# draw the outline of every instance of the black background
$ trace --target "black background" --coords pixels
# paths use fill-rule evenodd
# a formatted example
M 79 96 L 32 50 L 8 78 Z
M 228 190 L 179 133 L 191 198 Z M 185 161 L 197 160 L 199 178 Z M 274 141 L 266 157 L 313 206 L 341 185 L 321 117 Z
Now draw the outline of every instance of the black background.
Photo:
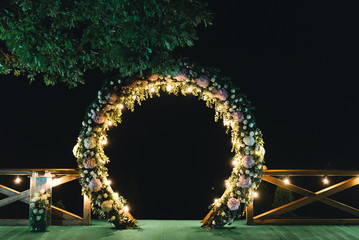
M 209 8 L 214 17 L 213 26 L 200 29 L 199 38 L 194 47 L 176 50 L 177 54 L 190 57 L 204 65 L 219 68 L 236 83 L 256 107 L 255 116 L 264 136 L 266 151 L 266 164 L 269 169 L 359 169 L 357 153 L 358 145 L 359 100 L 357 83 L 358 79 L 358 4 L 353 2 L 325 1 L 209 1 Z M 192 97 L 164 96 L 147 101 L 133 113 L 125 113 L 123 123 L 109 132 L 109 144 L 105 150 L 111 161 L 108 167 L 114 189 L 128 199 L 131 212 L 136 218 L 169 219 L 199 219 L 206 214 L 208 205 L 224 191 L 224 181 L 231 173 L 230 136 L 225 134 L 225 130 L 221 123 L 214 123 L 214 111 Z M 104 79 L 101 73 L 94 71 L 87 73 L 87 84 L 71 90 L 60 84 L 48 88 L 40 79 L 30 85 L 27 79 L 1 75 L 0 159 L 2 168 L 76 168 L 76 161 L 72 154 L 86 108 L 95 97 Z M 62 199 L 68 210 L 81 211 L 80 185 L 76 181 L 54 190 L 54 201 Z M 15 203 L 9 206 L 10 210 L 0 209 L 0 215 L 7 217 L 21 214 L 26 207 L 21 203 Z M 20 186 L 15 186 L 10 177 L 0 177 L 4 184 L 20 190 L 28 187 L 26 178 Z M 355 193 L 358 189 L 346 192 L 343 201 L 354 202 L 358 200 Z M 320 189 L 320 180 L 314 179 L 309 181 L 297 180 L 298 184 L 302 183 Z M 268 194 L 267 202 L 273 201 Z M 323 207 L 322 213 L 329 212 Z

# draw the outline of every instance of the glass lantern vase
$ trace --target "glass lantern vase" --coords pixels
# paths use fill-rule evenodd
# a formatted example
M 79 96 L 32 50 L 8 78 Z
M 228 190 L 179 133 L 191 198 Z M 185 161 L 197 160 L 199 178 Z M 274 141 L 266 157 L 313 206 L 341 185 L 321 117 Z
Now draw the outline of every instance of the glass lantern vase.
M 46 231 L 51 224 L 51 211 L 52 189 L 52 177 L 50 173 L 45 173 L 45 175 L 39 176 L 38 172 L 34 172 L 30 178 L 30 194 L 29 217 L 29 230 L 32 232 L 42 232 Z

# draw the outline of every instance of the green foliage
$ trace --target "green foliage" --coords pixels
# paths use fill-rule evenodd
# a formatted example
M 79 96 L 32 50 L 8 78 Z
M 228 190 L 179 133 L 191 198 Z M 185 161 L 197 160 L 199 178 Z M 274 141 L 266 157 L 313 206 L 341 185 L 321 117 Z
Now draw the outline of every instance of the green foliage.
M 274 208 L 276 208 L 294 201 L 294 198 L 291 191 L 288 190 L 277 186 L 272 206 Z M 292 212 L 288 212 L 290 213 L 283 214 L 283 216 L 290 217 L 295 217 L 296 215 L 296 214 Z
M 176 62 L 170 53 L 177 47 L 192 46 L 196 36 L 196 27 L 202 23 L 206 25 L 210 24 L 210 15 L 205 11 L 206 4 L 196 0 L 180 0 L 176 1 L 164 0 L 83 0 L 76 1 L 62 0 L 19 0 L 4 9 L 0 14 L 0 46 L 2 50 L 0 56 L 0 73 L 5 74 L 12 72 L 16 75 L 27 73 L 27 77 L 32 81 L 38 75 L 42 75 L 46 84 L 52 85 L 59 81 L 67 83 L 70 87 L 74 87 L 84 82 L 83 75 L 86 70 L 97 68 L 104 72 L 113 72 L 125 77 L 151 69 L 153 73 L 158 72 L 173 73 L 178 70 Z

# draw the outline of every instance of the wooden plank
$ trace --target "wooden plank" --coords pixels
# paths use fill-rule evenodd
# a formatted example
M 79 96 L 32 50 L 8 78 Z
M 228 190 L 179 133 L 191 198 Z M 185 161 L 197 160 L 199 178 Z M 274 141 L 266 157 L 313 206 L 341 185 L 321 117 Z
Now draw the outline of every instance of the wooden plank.
M 319 200 L 320 199 L 339 192 L 349 188 L 358 184 L 359 184 L 359 177 L 354 177 L 347 180 L 331 186 L 327 188 L 321 190 L 315 193 L 315 195 L 311 196 L 306 196 L 300 199 L 299 199 L 287 204 L 271 210 L 261 214 L 254 217 L 254 219 L 267 218 L 283 214 L 284 213 L 292 211 L 303 206 Z
M 28 197 L 29 197 L 30 190 L 28 190 L 30 189 L 26 190 L 18 194 L 14 195 L 11 196 L 4 199 L 0 200 L 0 207 L 2 207 L 14 202 L 18 201 L 22 199 L 24 199 Z
M 315 193 L 306 189 L 297 186 L 292 184 L 287 184 L 283 182 L 285 181 L 280 180 L 280 179 L 269 176 L 263 176 L 263 180 L 281 187 L 288 190 L 298 193 L 305 196 L 311 196 L 315 195 Z M 325 198 L 317 200 L 331 206 L 339 209 L 346 212 L 359 216 L 359 209 L 357 209 L 348 205 L 338 202 L 329 198 Z
M 91 202 L 89 196 L 88 198 L 86 194 L 84 194 L 83 197 L 83 225 L 91 225 Z
M 359 170 L 317 170 L 297 169 L 273 169 L 269 170 L 264 170 L 263 175 L 266 176 L 266 175 L 271 176 L 323 176 L 321 177 L 328 176 L 358 176 L 359 174 Z
M 213 212 L 213 210 L 212 210 L 204 217 L 206 218 L 202 219 L 201 223 L 203 224 L 204 223 L 208 220 Z
M 79 178 L 79 176 L 73 175 L 65 175 L 65 176 L 58 178 L 53 179 L 52 181 L 52 185 L 53 189 L 55 187 L 71 181 L 75 180 Z
M 127 217 L 128 217 L 134 221 L 136 223 L 138 223 L 138 221 L 131 215 L 129 211 L 126 212 Z
M 79 175 L 79 171 L 76 169 L 67 169 L 47 168 L 6 168 L 4 169 L 0 169 L 0 175 L 32 175 L 32 172 L 41 172 L 39 173 L 51 172 L 52 174 L 61 175 L 66 175 L 70 174 Z
M 5 194 L 3 195 L 11 196 L 15 195 L 20 194 L 20 192 L 5 186 L 0 184 L 0 193 Z M 19 201 L 29 204 L 29 198 L 27 197 L 28 198 L 20 199 Z
M 253 221 L 255 225 L 325 225 L 323 224 L 330 225 L 359 225 L 359 219 L 257 219 Z
M 19 225 L 21 226 L 25 226 L 29 225 L 29 220 L 27 219 L 0 219 L 0 226 L 15 226 Z
M 81 220 L 82 222 L 83 218 L 77 215 L 62 209 L 52 205 L 51 207 L 52 211 L 53 214 L 62 218 L 66 220 Z
M 253 202 L 247 206 L 246 211 L 246 224 L 249 225 L 253 225 Z

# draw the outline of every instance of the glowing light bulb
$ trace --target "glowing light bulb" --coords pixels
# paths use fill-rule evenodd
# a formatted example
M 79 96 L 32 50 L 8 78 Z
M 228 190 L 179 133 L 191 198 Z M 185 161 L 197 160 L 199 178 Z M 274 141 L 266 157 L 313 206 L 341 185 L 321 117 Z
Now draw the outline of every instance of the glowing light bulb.
M 228 187 L 230 186 L 230 182 L 228 181 L 227 180 L 225 184 L 227 188 Z
M 21 181 L 21 179 L 18 175 L 15 180 L 14 180 L 16 184 L 19 184 Z
M 328 183 L 329 185 L 329 179 L 325 176 L 323 179 L 323 183 L 327 185 Z
M 232 163 L 234 166 L 237 166 L 238 162 L 237 160 L 233 160 Z
M 132 98 L 135 100 L 136 98 L 135 94 Z
M 157 90 L 155 88 L 151 88 L 150 92 L 151 91 L 153 93 Z
M 111 185 L 112 183 L 112 181 L 108 179 L 107 179 L 106 183 L 108 184 L 106 185 Z
M 102 139 L 101 141 L 102 145 L 106 145 L 108 143 L 107 139 Z
M 129 207 L 127 206 L 125 206 L 123 207 L 124 211 L 128 212 L 129 211 Z
M 112 126 L 112 121 L 109 120 L 108 122 L 108 126 Z
M 117 192 L 113 194 L 114 198 L 117 199 L 118 199 L 119 195 Z
M 193 91 L 192 87 L 189 87 L 187 90 L 187 92 L 191 93 Z
M 287 178 L 283 178 L 285 179 L 283 180 L 285 184 L 290 184 L 290 181 L 288 177 L 285 177 Z
M 119 109 L 122 109 L 120 110 L 124 109 L 124 105 L 123 104 L 119 104 Z
M 259 196 L 258 192 L 256 191 L 254 191 L 253 194 L 253 198 L 258 198 Z
M 172 86 L 171 85 L 167 85 L 166 89 L 169 93 L 172 89 Z
M 215 197 L 214 202 L 217 203 L 218 201 L 217 197 L 216 199 Z

